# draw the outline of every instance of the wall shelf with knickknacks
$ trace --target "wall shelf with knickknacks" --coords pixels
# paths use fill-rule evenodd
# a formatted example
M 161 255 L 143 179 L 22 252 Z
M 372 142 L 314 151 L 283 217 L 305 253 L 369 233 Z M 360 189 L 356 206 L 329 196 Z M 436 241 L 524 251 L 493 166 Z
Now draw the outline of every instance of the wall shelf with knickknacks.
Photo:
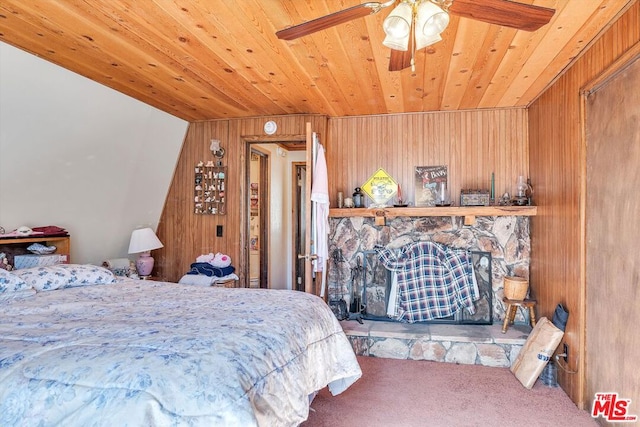
M 217 166 L 212 162 L 205 163 L 200 161 L 195 167 L 194 186 L 194 213 L 206 215 L 224 215 L 226 212 L 226 199 L 225 195 L 226 181 L 226 167 L 222 166 Z

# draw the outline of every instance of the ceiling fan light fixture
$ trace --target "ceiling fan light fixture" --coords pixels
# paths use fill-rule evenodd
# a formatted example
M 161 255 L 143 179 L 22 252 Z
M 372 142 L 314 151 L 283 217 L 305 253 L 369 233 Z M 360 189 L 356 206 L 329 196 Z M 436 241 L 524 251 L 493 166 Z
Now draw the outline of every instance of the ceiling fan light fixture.
M 424 1 L 417 7 L 416 26 L 416 33 L 422 33 L 428 37 L 433 37 L 440 34 L 445 30 L 449 23 L 449 14 L 437 5 L 429 1 Z
M 416 32 L 416 50 L 420 50 L 426 47 L 434 44 L 443 40 L 440 34 L 437 34 L 433 36 L 426 36 L 420 32 Z
M 402 1 L 397 7 L 393 9 L 391 13 L 387 16 L 383 22 L 383 28 L 386 35 L 393 38 L 400 39 L 409 35 L 411 29 L 413 14 L 412 6 Z
M 410 37 L 408 33 L 406 36 L 398 38 L 387 35 L 383 41 L 383 45 L 391 49 L 402 51 L 407 51 L 408 49 Z

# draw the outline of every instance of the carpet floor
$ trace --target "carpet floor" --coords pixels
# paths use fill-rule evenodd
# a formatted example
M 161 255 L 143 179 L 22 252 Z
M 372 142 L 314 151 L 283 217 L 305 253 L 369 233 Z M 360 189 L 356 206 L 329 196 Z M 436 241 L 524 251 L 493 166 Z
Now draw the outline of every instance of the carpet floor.
M 364 375 L 342 394 L 333 397 L 325 387 L 314 399 L 308 419 L 300 427 L 356 427 L 493 426 L 554 427 L 558 426 L 577 427 L 598 425 L 588 412 L 579 409 L 560 387 L 548 387 L 538 380 L 531 390 L 525 389 L 508 368 L 495 368 L 477 365 L 462 365 L 425 361 L 387 359 L 359 356 L 358 360 Z

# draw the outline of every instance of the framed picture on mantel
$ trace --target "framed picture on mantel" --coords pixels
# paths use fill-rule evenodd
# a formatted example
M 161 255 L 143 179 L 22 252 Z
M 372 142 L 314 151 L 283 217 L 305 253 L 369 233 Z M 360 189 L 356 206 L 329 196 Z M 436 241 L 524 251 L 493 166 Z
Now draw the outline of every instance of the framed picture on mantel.
M 438 184 L 442 182 L 446 184 L 448 179 L 447 166 L 445 165 L 438 166 L 416 166 L 415 171 L 415 206 L 436 206 Z

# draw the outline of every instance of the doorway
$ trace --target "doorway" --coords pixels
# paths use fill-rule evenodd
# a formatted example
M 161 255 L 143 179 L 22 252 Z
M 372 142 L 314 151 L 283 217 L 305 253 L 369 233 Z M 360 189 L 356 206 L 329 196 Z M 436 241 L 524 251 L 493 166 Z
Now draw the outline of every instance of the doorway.
M 293 228 L 294 240 L 293 245 L 294 247 L 292 261 L 294 265 L 293 274 L 293 285 L 295 290 L 301 291 L 305 291 L 304 276 L 305 264 L 306 260 L 297 256 L 305 253 L 305 244 L 304 239 L 306 228 L 306 211 L 304 201 L 306 197 L 306 162 L 294 162 L 292 165 L 292 178 L 293 183 L 292 190 L 293 199 L 292 203 L 293 209 Z
M 245 179 L 247 191 L 246 207 L 243 211 L 246 236 L 245 256 L 247 268 L 246 286 L 256 288 L 283 289 L 297 289 L 296 280 L 294 276 L 295 264 L 292 260 L 296 255 L 295 242 L 299 237 L 293 228 L 295 205 L 295 197 L 294 184 L 297 180 L 292 175 L 292 163 L 305 162 L 306 150 L 302 138 L 297 136 L 295 140 L 285 141 L 274 139 L 246 140 L 246 172 Z
M 249 284 L 249 288 L 269 288 L 269 260 L 268 251 L 262 248 L 268 248 L 269 224 L 269 189 L 270 185 L 269 176 L 269 154 L 255 146 L 250 149 L 249 186 Z

